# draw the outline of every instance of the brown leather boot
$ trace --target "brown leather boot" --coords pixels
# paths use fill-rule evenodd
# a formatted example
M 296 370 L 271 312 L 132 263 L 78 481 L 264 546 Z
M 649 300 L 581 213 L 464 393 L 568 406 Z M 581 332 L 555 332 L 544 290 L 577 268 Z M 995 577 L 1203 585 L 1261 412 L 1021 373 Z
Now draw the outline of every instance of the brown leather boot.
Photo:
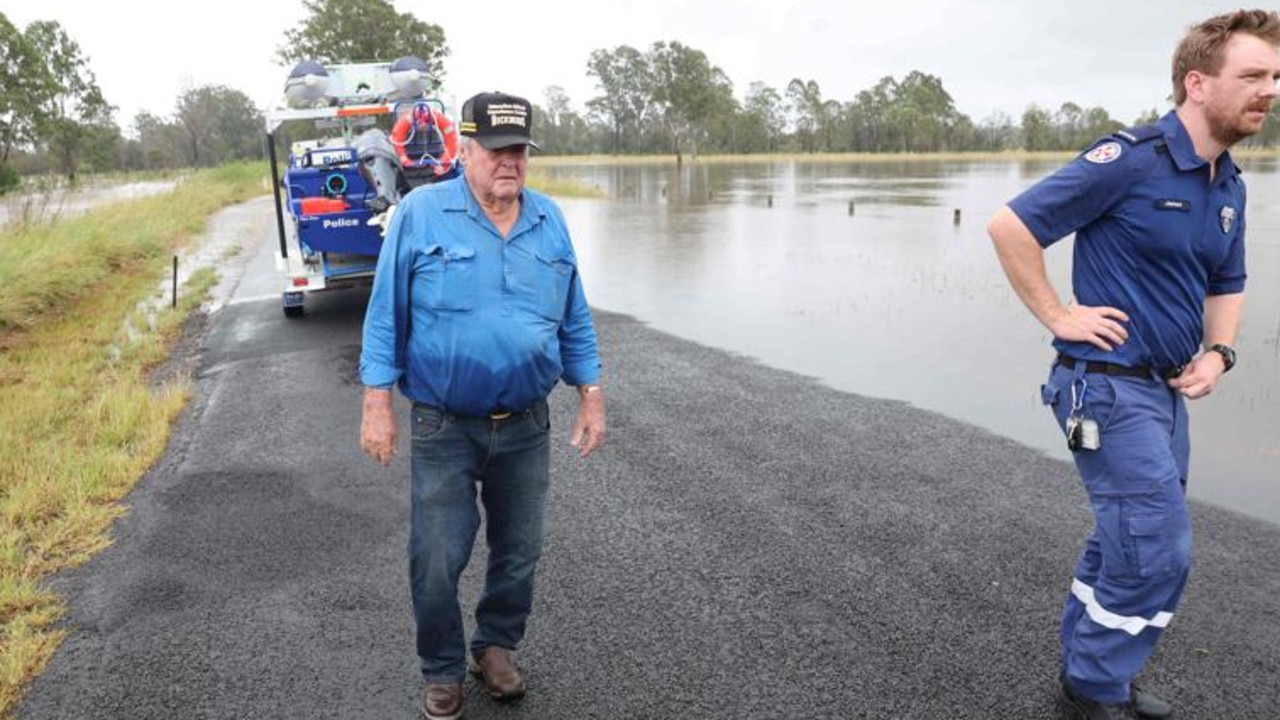
M 470 670 L 476 676 L 483 679 L 486 690 L 493 699 L 508 701 L 517 699 L 525 695 L 526 687 L 523 676 L 513 662 L 511 649 L 495 646 L 489 646 L 479 653 L 471 655 L 469 659 Z
M 422 699 L 422 713 L 426 720 L 456 720 L 462 716 L 463 702 L 463 692 L 461 683 L 427 683 L 424 689 Z

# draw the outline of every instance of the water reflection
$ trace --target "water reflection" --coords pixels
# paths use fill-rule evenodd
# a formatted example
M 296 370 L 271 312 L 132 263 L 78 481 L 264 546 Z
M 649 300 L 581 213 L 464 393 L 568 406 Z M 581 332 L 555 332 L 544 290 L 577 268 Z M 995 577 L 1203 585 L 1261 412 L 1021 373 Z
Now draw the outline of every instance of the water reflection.
M 562 202 L 576 241 L 590 301 L 600 308 L 628 313 L 674 334 L 755 357 L 769 364 L 813 376 L 841 390 L 899 399 L 981 425 L 1065 459 L 1068 455 L 1037 395 L 1051 355 L 1048 337 L 1008 288 L 985 233 L 986 219 L 1009 198 L 1057 166 L 1053 162 L 792 163 L 665 166 L 622 165 L 543 167 L 549 173 L 601 186 L 614 200 Z M 1249 210 L 1249 290 L 1239 344 L 1241 364 L 1212 397 L 1193 403 L 1192 496 L 1280 522 L 1280 246 L 1280 207 L 1273 193 L 1252 192 Z M 1069 286 L 1070 241 L 1048 251 L 1049 276 L 1060 290 Z M 1245 165 L 1251 188 L 1275 187 L 1280 169 L 1273 159 Z

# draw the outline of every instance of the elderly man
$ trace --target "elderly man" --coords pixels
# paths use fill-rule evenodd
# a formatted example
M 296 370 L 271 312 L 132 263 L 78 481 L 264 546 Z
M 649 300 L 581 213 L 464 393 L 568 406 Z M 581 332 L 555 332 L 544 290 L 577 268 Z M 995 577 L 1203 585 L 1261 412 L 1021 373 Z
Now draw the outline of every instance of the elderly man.
M 1190 568 L 1191 526 L 1185 495 L 1190 451 L 1185 400 L 1207 396 L 1237 360 L 1233 346 L 1241 313 L 1244 285 L 1245 184 L 1227 148 L 1259 131 L 1272 106 L 1280 73 L 1280 18 L 1271 11 L 1243 10 L 1211 18 L 1191 28 L 1176 50 L 1172 65 L 1174 110 L 1151 125 L 1105 137 L 1070 164 L 1017 197 L 988 226 L 1000 260 L 1017 294 L 1053 335 L 1057 358 L 1041 393 L 1065 433 L 1095 516 L 1095 528 L 1077 565 L 1061 623 L 1062 665 L 1060 704 L 1070 718 L 1098 719 L 1168 716 L 1169 705 L 1133 684 L 1177 608 Z M 1064 304 L 1045 276 L 1043 248 L 1075 232 L 1073 286 L 1076 303 Z
M 462 715 L 462 684 L 468 664 L 494 698 L 511 701 L 524 695 L 525 683 L 511 656 L 524 634 L 532 603 L 534 573 L 541 551 L 549 469 L 547 396 L 560 379 L 577 388 L 579 406 L 570 441 L 584 458 L 604 443 L 606 424 L 596 337 L 563 215 L 550 199 L 524 187 L 533 114 L 528 100 L 500 93 L 482 93 L 465 101 L 461 120 L 463 177 L 418 189 L 403 199 L 387 231 L 365 320 L 360 371 L 364 390 L 361 446 L 374 460 L 386 466 L 395 454 L 397 431 L 390 388 L 395 384 L 412 403 L 410 580 L 416 623 L 416 644 L 425 683 L 421 710 L 430 720 L 448 720 Z M 485 512 L 488 564 L 468 655 L 457 595 L 458 580 L 469 560 L 480 522 L 476 493 Z

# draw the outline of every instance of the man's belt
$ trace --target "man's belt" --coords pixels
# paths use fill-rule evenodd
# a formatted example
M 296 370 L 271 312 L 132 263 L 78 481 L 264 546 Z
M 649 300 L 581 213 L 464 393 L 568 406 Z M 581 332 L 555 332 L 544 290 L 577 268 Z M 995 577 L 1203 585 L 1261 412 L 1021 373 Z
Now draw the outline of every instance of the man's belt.
M 528 414 L 533 408 L 518 411 L 503 409 L 498 409 L 482 415 L 475 415 L 452 412 L 427 403 L 415 402 L 415 405 L 433 410 L 456 419 L 476 421 L 491 421 L 496 423 L 505 421 Z
M 1178 366 L 1154 369 L 1147 366 L 1127 366 L 1101 361 L 1081 361 L 1069 356 L 1060 354 L 1057 359 L 1061 365 L 1068 369 L 1074 369 L 1078 363 L 1084 362 L 1085 372 L 1103 374 L 1111 376 L 1144 377 L 1149 378 L 1154 375 L 1167 379 L 1171 379 L 1180 375 L 1184 366 Z

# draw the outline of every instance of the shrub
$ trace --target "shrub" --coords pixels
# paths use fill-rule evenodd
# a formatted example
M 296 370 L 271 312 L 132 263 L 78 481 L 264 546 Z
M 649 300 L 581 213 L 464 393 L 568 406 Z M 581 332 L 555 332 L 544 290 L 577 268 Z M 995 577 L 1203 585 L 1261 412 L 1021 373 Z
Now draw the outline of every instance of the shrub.
M 7 163 L 0 163 L 0 196 L 19 186 L 21 181 L 18 173 L 12 166 Z

